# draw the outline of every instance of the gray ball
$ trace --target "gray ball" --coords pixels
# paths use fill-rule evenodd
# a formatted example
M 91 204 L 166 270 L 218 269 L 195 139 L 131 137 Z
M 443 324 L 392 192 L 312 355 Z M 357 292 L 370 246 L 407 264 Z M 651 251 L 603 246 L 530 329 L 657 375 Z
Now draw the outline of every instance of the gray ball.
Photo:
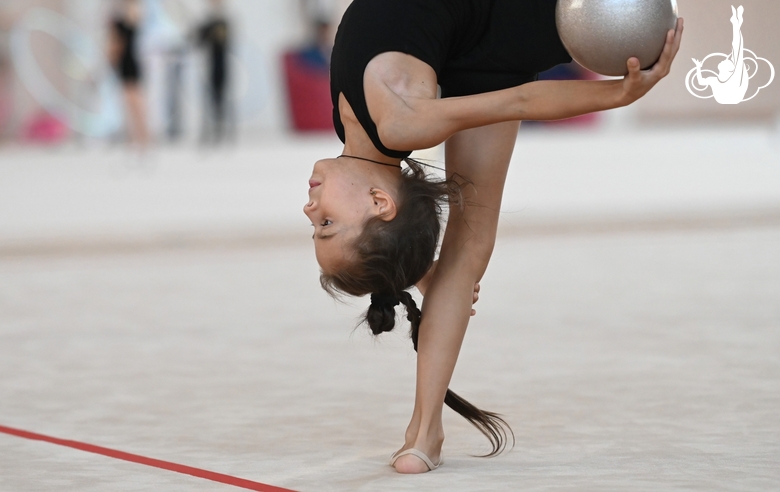
M 586 68 L 597 73 L 612 76 L 622 76 L 628 73 L 626 62 L 631 57 L 638 57 L 642 70 L 651 67 L 659 58 L 664 46 L 667 32 L 675 28 L 678 13 L 676 0 L 558 0 L 556 11 L 556 21 L 559 34 L 565 47 L 574 60 Z

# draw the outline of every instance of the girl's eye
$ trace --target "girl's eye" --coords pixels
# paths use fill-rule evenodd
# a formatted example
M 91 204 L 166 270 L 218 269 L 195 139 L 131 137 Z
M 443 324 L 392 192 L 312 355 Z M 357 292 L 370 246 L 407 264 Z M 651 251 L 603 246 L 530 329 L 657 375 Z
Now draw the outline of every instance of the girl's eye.
M 324 227 L 332 224 L 332 221 L 326 219 L 321 225 Z

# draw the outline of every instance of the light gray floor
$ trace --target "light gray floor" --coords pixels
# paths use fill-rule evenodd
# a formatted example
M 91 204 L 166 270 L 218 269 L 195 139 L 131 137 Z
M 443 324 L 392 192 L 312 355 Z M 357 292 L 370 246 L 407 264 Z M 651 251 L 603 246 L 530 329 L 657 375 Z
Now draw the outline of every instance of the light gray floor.
M 366 300 L 336 305 L 318 289 L 314 259 L 308 244 L 261 249 L 187 250 L 125 255 L 0 258 L 0 424 L 105 446 L 304 491 L 501 490 L 779 490 L 780 478 L 780 227 L 708 231 L 509 237 L 499 240 L 451 387 L 478 405 L 504 414 L 517 435 L 517 446 L 507 454 L 488 460 L 469 456 L 486 450 L 485 439 L 449 411 L 446 417 L 445 465 L 434 473 L 413 477 L 397 476 L 385 461 L 400 444 L 412 404 L 415 359 L 405 328 L 374 341 L 354 323 Z M 46 444 L 0 435 L 0 491 L 238 490 L 230 487 Z

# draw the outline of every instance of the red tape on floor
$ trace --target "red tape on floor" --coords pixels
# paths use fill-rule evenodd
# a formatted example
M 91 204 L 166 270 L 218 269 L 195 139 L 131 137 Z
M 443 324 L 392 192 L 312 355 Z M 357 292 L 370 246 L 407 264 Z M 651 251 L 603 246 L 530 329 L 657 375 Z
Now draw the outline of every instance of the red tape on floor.
M 188 475 L 242 488 L 262 492 L 293 492 L 291 490 L 205 470 L 124 452 L 71 440 L 66 440 L 8 427 L 0 426 L 0 433 L 27 439 L 46 442 L 117 459 Z

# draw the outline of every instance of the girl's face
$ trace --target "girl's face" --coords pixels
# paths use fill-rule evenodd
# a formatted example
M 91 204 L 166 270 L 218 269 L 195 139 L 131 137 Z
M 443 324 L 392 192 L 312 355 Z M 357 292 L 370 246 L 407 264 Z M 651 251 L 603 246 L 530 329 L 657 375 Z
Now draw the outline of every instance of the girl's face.
M 366 172 L 363 167 L 345 159 L 323 159 L 315 164 L 309 184 L 309 199 L 303 210 L 315 228 L 313 237 L 318 264 L 326 272 L 331 272 L 339 268 L 352 255 L 347 246 L 362 232 L 364 222 L 376 214 L 375 195 L 371 195 L 372 189 L 370 172 Z

